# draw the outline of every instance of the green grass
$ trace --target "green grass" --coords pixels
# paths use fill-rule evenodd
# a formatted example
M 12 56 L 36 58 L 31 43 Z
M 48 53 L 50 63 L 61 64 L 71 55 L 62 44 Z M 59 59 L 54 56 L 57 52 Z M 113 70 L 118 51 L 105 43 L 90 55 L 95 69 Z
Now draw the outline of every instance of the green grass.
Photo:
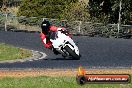
M 17 78 L 1 78 L 0 81 L 0 88 L 132 88 L 132 84 L 88 84 L 82 85 L 82 86 L 77 84 L 76 82 L 76 78 L 74 77 L 50 77 L 43 76 L 39 77 L 33 77 Z
M 17 48 L 10 45 L 5 44 L 1 43 L 3 44 L 0 44 L 0 61 L 8 60 L 21 59 L 28 57 L 30 57 L 32 55 L 31 51 L 20 48 Z

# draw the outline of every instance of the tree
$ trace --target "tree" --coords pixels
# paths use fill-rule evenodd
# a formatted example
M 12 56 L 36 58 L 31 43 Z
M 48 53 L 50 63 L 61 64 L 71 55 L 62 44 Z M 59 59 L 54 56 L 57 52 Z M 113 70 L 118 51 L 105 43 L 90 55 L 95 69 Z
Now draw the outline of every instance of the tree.
M 1 0 L 0 5 L 1 11 L 3 12 L 7 12 L 7 6 L 8 0 Z
M 89 16 L 88 12 L 86 8 L 86 4 L 83 2 L 78 2 L 76 3 L 72 3 L 69 5 L 67 7 L 64 11 L 64 15 L 65 19 L 72 21 L 78 20 L 81 21 L 88 21 L 89 20 Z
M 95 20 L 99 22 L 110 23 L 118 23 L 119 13 L 119 11 L 120 7 L 119 9 L 120 0 L 89 0 L 89 1 L 88 5 L 89 4 L 88 8 L 90 15 L 92 19 L 93 20 L 97 19 Z M 122 6 L 121 19 L 121 23 L 124 24 L 132 24 L 132 0 L 122 0 Z
M 0 8 L 2 8 L 3 2 L 3 0 L 0 0 Z
M 32 17 L 30 16 L 35 17 L 39 17 L 54 18 L 62 18 L 63 14 L 63 10 L 65 9 L 67 5 L 73 2 L 74 3 L 78 1 L 79 0 L 23 0 L 21 4 L 18 12 L 18 16 L 23 16 Z
M 131 20 L 132 22 L 132 1 L 130 0 L 122 0 L 122 4 L 121 8 L 122 6 L 121 13 L 121 24 L 132 24 Z M 119 5 L 121 0 L 117 0 L 113 1 L 114 4 L 112 6 L 112 12 L 114 13 L 111 14 L 111 18 L 113 23 L 118 23 L 119 13 L 119 8 L 120 10 Z
M 132 26 L 132 1 L 130 0 L 122 0 L 122 14 L 121 12 L 122 16 L 122 20 L 121 18 L 122 21 L 122 24 L 131 24 Z
M 94 19 L 97 18 L 96 21 L 98 19 L 99 22 L 107 22 L 105 23 L 109 22 L 110 16 L 111 12 L 112 14 L 112 10 L 111 6 L 112 4 L 110 0 L 89 0 L 88 5 L 88 9 L 92 20 L 96 20 Z

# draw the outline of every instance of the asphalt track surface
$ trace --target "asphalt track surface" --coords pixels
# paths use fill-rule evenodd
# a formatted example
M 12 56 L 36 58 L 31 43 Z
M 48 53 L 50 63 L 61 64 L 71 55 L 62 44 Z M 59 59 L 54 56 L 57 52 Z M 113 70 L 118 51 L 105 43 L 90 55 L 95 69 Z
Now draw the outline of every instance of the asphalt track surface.
M 53 52 L 45 48 L 44 47 L 39 36 L 39 33 L 32 33 L 14 32 L 6 32 L 0 31 L 0 42 L 3 43 L 10 44 L 14 46 L 30 49 L 39 51 L 43 52 L 47 54 L 47 57 L 41 60 L 33 61 L 20 62 L 10 63 L 2 63 L 0 64 L 0 68 L 9 68 L 7 69 L 18 68 L 76 68 L 81 65 L 82 66 L 86 68 L 131 68 L 132 66 L 132 39 L 127 39 L 101 38 L 92 37 L 82 36 L 73 36 L 73 39 L 78 46 L 81 54 L 82 56 L 80 60 L 67 59 L 63 59 L 61 55 L 54 55 Z

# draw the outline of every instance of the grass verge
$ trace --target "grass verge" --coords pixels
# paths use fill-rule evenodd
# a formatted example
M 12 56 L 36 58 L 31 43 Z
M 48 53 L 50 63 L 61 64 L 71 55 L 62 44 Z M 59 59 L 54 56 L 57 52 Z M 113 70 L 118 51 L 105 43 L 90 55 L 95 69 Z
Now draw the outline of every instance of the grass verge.
M 38 77 L 32 77 L 16 78 L 9 78 L 11 77 L 1 78 L 0 81 L 0 88 L 132 88 L 132 84 L 88 84 L 82 85 L 82 86 L 77 84 L 76 82 L 76 78 L 74 77 L 54 77 L 44 76 L 40 76 Z
M 9 60 L 21 59 L 26 58 L 32 56 L 32 55 L 31 51 L 25 49 L 13 47 L 13 46 L 2 43 L 1 45 L 0 43 L 0 61 Z
M 76 78 L 75 78 L 78 71 L 74 69 L 25 69 L 23 70 L 0 70 L 0 88 L 132 88 L 132 83 L 128 84 L 86 84 L 81 86 L 76 83 Z M 132 70 L 130 69 L 92 69 L 94 70 L 89 69 L 88 68 L 86 73 L 91 74 L 132 74 Z

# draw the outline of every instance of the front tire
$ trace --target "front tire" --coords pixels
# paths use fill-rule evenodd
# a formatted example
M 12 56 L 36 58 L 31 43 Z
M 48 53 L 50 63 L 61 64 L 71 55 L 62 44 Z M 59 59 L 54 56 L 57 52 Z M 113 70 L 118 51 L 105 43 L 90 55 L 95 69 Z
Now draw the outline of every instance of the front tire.
M 80 59 L 80 55 L 78 56 L 69 46 L 65 46 L 64 48 L 73 58 L 74 59 L 79 60 Z

